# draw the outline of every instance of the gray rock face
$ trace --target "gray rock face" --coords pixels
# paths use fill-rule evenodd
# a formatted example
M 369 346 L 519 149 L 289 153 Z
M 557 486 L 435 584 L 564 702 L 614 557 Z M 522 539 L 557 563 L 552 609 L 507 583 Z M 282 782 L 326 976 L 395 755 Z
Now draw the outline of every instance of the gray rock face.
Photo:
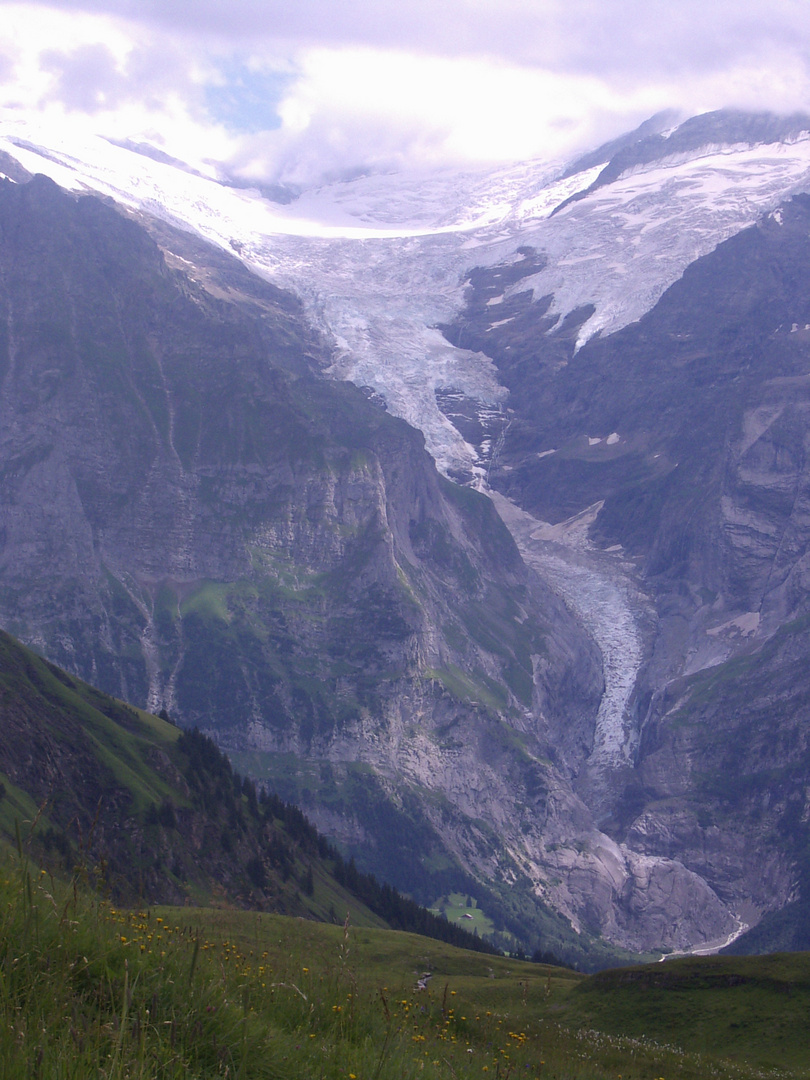
M 353 388 L 320 377 L 330 358 L 294 300 L 198 242 L 150 222 L 158 247 L 133 223 L 93 198 L 70 198 L 40 179 L 0 189 L 0 379 L 0 620 L 60 664 L 118 694 L 215 733 L 241 770 L 270 782 L 378 873 L 427 901 L 455 887 L 474 892 L 517 939 L 593 964 L 590 934 L 632 950 L 723 942 L 746 920 L 789 897 L 795 881 L 795 829 L 763 859 L 766 838 L 793 815 L 795 770 L 764 819 L 754 819 L 766 785 L 758 779 L 740 804 L 746 824 L 729 840 L 724 797 L 705 795 L 705 777 L 726 775 L 721 749 L 691 730 L 709 693 L 704 684 L 671 682 L 753 648 L 804 609 L 802 363 L 802 281 L 807 209 L 802 202 L 698 264 L 642 322 L 574 352 L 581 312 L 550 334 L 546 303 L 523 303 L 514 325 L 448 327 L 448 333 L 483 334 L 516 406 L 490 471 L 491 482 L 525 510 L 499 502 L 524 557 L 486 497 L 438 477 L 420 436 Z M 796 274 L 795 297 L 768 268 L 780 259 Z M 513 333 L 520 333 L 520 365 L 507 362 Z M 725 723 L 729 739 L 741 737 L 737 713 Z M 798 737 L 786 718 L 784 741 Z M 593 440 L 582 432 L 621 433 Z
M 529 572 L 488 499 L 439 477 L 419 435 L 349 386 L 328 383 L 318 373 L 329 357 L 290 296 L 257 281 L 227 259 L 173 234 L 170 261 L 138 226 L 95 198 L 70 198 L 43 178 L 0 188 L 0 380 L 0 620 L 65 667 L 114 693 L 215 733 L 241 767 L 291 795 L 377 871 L 428 900 L 458 885 L 478 890 L 495 915 L 529 945 L 542 939 L 591 963 L 555 910 L 581 929 L 635 949 L 705 935 L 706 908 L 722 931 L 728 916 L 709 891 L 674 862 L 621 850 L 595 827 L 592 816 L 573 791 L 563 743 L 589 743 L 602 690 L 600 654 L 558 598 Z M 696 919 L 662 930 L 656 883 L 662 874 L 695 901 Z
M 693 264 L 642 320 L 575 350 L 575 335 L 556 330 L 545 314 L 553 298 L 524 299 L 519 320 L 500 325 L 484 309 L 491 271 L 475 272 L 466 312 L 447 332 L 451 339 L 489 352 L 511 390 L 513 417 L 489 476 L 492 484 L 537 517 L 536 528 L 522 535 L 507 516 L 526 557 L 554 585 L 554 559 L 565 561 L 557 591 L 574 589 L 576 573 L 607 574 L 619 590 L 628 579 L 635 584 L 642 655 L 622 655 L 620 664 L 633 683 L 624 700 L 626 769 L 613 768 L 591 749 L 576 787 L 609 835 L 635 852 L 678 861 L 711 887 L 728 909 L 748 924 L 802 895 L 808 838 L 805 789 L 810 761 L 806 756 L 808 565 L 808 489 L 810 313 L 805 285 L 810 269 L 810 199 L 799 196 Z

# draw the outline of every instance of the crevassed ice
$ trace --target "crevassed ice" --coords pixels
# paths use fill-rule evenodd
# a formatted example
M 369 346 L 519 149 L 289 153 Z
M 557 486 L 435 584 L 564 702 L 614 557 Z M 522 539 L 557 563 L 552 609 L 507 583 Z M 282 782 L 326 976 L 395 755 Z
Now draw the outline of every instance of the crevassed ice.
M 645 314 L 691 262 L 795 192 L 810 187 L 810 138 L 777 146 L 725 148 L 686 160 L 672 160 L 638 170 L 549 216 L 566 197 L 589 186 L 601 167 L 561 181 L 559 166 L 535 161 L 495 170 L 438 170 L 428 175 L 384 174 L 324 187 L 283 208 L 267 202 L 256 192 L 228 189 L 210 178 L 194 175 L 95 138 L 44 130 L 7 113 L 0 145 L 31 171 L 46 173 L 66 188 L 96 190 L 191 229 L 230 251 L 235 241 L 243 258 L 261 273 L 301 294 L 312 318 L 335 342 L 333 375 L 372 387 L 384 398 L 390 411 L 423 430 L 428 448 L 443 471 L 480 469 L 475 452 L 436 406 L 436 390 L 455 389 L 493 408 L 506 400 L 492 364 L 483 354 L 452 348 L 435 328 L 462 306 L 465 274 L 475 265 L 492 265 L 513 257 L 516 247 L 529 244 L 548 255 L 547 268 L 512 289 L 532 288 L 536 296 L 553 294 L 552 310 L 561 315 L 590 302 L 597 310 L 581 330 L 580 345 L 596 332 L 610 333 Z

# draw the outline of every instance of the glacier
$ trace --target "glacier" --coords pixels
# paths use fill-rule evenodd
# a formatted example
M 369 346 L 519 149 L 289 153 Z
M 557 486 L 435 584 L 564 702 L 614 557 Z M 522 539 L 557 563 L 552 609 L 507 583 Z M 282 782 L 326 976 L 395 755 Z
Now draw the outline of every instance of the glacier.
M 507 401 L 488 357 L 448 345 L 436 326 L 450 319 L 463 303 L 466 274 L 475 266 L 492 266 L 510 260 L 518 246 L 532 247 L 545 256 L 546 268 L 506 289 L 503 295 L 530 288 L 536 297 L 553 295 L 551 312 L 561 315 L 589 303 L 596 311 L 580 330 L 580 344 L 596 333 L 608 334 L 644 315 L 692 261 L 810 184 L 810 137 L 773 145 L 716 147 L 636 169 L 553 213 L 564 201 L 589 187 L 602 166 L 562 179 L 562 164 L 534 161 L 499 169 L 374 175 L 321 187 L 284 206 L 269 203 L 256 191 L 229 188 L 212 177 L 192 174 L 99 138 L 38 129 L 35 124 L 8 113 L 0 119 L 0 147 L 32 172 L 41 172 L 73 191 L 91 190 L 195 232 L 240 257 L 258 273 L 296 292 L 335 348 L 331 374 L 374 389 L 391 411 L 420 429 L 441 471 L 485 477 L 486 463 L 437 406 L 436 392 L 452 390 L 497 411 Z

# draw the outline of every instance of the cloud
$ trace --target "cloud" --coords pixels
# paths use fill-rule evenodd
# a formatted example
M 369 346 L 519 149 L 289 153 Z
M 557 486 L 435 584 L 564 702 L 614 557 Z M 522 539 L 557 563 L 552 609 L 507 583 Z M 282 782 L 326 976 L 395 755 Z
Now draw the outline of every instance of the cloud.
M 0 52 L 0 84 L 7 82 L 13 75 L 15 64 L 14 59 L 3 52 Z
M 161 109 L 167 95 L 176 92 L 185 96 L 190 105 L 200 105 L 205 95 L 202 76 L 196 73 L 181 50 L 165 42 L 152 42 L 147 45 L 129 41 L 115 50 L 103 41 L 92 41 L 70 49 L 47 48 L 38 53 L 38 63 L 41 73 L 52 76 L 49 88 L 41 97 L 41 102 L 59 102 L 68 110 L 93 114 L 117 109 L 126 104 L 141 103 L 145 109 Z
M 308 184 L 322 176 L 366 169 L 569 155 L 632 127 L 653 112 L 672 106 L 693 112 L 730 105 L 790 112 L 810 104 L 810 24 L 805 0 L 666 0 L 409 0 L 297 0 L 194 0 L 59 0 L 14 4 L 1 1 L 8 60 L 0 94 L 7 104 L 62 111 L 117 136 L 152 140 L 178 156 L 216 158 L 243 175 Z
M 55 82 L 48 96 L 61 101 L 68 109 L 77 109 L 91 113 L 120 104 L 127 92 L 126 80 L 119 68 L 115 57 L 107 47 L 100 43 L 82 45 L 72 52 L 46 50 L 40 55 L 42 70 L 55 74 Z
M 275 170 L 275 180 L 305 184 L 316 169 L 332 173 L 359 168 L 437 165 L 447 161 L 496 161 L 525 158 L 540 153 L 558 157 L 572 146 L 588 146 L 598 134 L 601 120 L 612 115 L 613 125 L 621 130 L 627 121 L 628 99 L 614 95 L 603 81 L 589 77 L 559 75 L 480 59 L 435 57 L 390 50 L 317 48 L 300 53 L 298 73 L 277 108 L 283 124 L 279 136 L 245 142 L 238 167 L 257 174 Z M 630 106 L 641 119 L 649 113 L 650 102 L 641 99 Z
M 310 47 L 369 47 L 448 56 L 490 56 L 511 62 L 593 74 L 703 72 L 722 69 L 741 57 L 750 57 L 772 47 L 791 52 L 806 48 L 810 29 L 805 0 L 610 0 L 445 0 L 441 5 L 432 0 L 328 0 L 230 0 L 195 0 L 192 8 L 186 0 L 60 0 L 59 8 L 118 15 L 180 35 L 201 34 L 244 47 L 261 39 L 294 42 Z
M 6 86 L 5 96 L 15 90 L 21 103 L 33 109 L 50 102 L 60 102 L 66 109 L 91 113 L 118 106 L 124 101 L 149 98 L 173 85 L 189 85 L 189 65 L 182 53 L 169 39 L 158 37 L 142 28 L 111 19 L 77 14 L 30 4 L 4 4 L 2 12 L 5 53 L 13 59 L 13 70 L 7 74 L 6 83 L 15 82 L 15 87 Z

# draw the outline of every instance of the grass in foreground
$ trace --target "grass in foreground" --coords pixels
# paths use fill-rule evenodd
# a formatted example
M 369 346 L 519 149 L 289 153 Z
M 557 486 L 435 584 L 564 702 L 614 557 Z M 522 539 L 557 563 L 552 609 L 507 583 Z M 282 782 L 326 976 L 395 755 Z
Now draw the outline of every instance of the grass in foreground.
M 661 964 L 605 971 L 582 982 L 569 1000 L 565 1014 L 567 1021 L 635 1037 L 654 1030 L 661 1041 L 676 1041 L 708 1054 L 713 1053 L 768 1069 L 795 1070 L 795 1075 L 810 1075 L 810 1044 L 806 1036 L 810 1014 L 810 953 L 786 953 L 752 957 L 684 958 Z
M 570 971 L 476 954 L 410 934 L 332 926 L 265 914 L 191 909 L 118 910 L 86 895 L 74 884 L 61 887 L 17 858 L 0 868 L 0 1075 L 6 1080 L 21 1078 L 226 1078 L 296 1080 L 458 1080 L 464 1078 L 554 1077 L 558 1080 L 664 1080 L 808 1075 L 800 1072 L 778 1074 L 689 1053 L 642 1038 L 602 1034 L 584 1027 L 564 1026 L 584 977 Z M 416 989 L 419 976 L 431 972 L 425 989 Z

